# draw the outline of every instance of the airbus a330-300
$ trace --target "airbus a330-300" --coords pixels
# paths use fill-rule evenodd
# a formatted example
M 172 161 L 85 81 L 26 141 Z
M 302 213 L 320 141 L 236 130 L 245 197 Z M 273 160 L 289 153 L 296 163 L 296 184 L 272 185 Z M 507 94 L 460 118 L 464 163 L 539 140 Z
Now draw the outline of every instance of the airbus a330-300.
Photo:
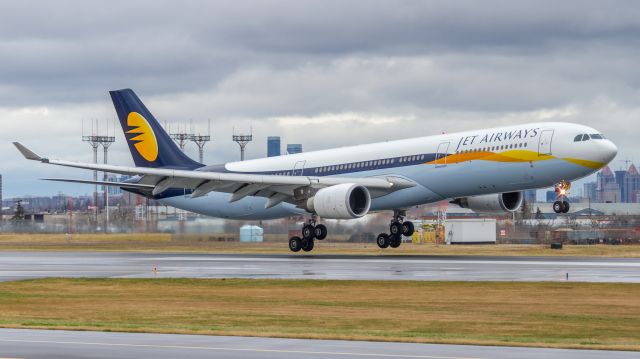
M 67 182 L 114 185 L 171 206 L 210 216 L 232 219 L 272 219 L 298 215 L 308 215 L 300 236 L 290 237 L 289 246 L 293 252 L 313 250 L 315 240 L 323 240 L 327 235 L 327 229 L 319 219 L 353 219 L 362 217 L 373 211 L 393 211 L 388 233 L 382 233 L 376 238 L 380 248 L 399 247 L 403 235 L 411 235 L 414 231 L 414 224 L 405 220 L 405 211 L 413 206 L 447 200 L 476 211 L 511 212 L 518 210 L 523 201 L 523 190 L 556 186 L 559 195 L 553 209 L 559 213 L 569 211 L 569 203 L 564 195 L 573 180 L 590 175 L 610 162 L 617 154 L 616 146 L 595 129 L 578 124 L 554 122 L 526 124 L 345 147 L 207 166 L 193 160 L 182 152 L 134 92 L 129 89 L 110 91 L 111 97 L 136 167 L 76 162 L 43 158 L 19 143 L 13 143 L 26 158 L 50 164 L 129 175 L 130 179 L 120 183 L 70 179 L 49 179 Z

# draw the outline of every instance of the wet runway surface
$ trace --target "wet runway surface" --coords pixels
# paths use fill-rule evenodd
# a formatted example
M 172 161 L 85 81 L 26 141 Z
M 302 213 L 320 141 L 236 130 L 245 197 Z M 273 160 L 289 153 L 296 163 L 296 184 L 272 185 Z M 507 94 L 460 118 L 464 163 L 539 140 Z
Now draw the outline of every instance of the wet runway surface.
M 141 358 L 172 359 L 177 357 L 188 358 L 243 358 L 252 359 L 275 358 L 409 358 L 452 359 L 470 358 L 487 359 L 517 358 L 524 359 L 571 358 L 589 359 L 594 358 L 638 358 L 638 352 L 603 351 L 479 346 L 375 342 L 265 338 L 158 334 L 87 332 L 10 329 L 0 329 L 0 357 L 23 358 Z
M 164 278 L 252 278 L 370 280 L 445 280 L 468 281 L 565 281 L 604 282 L 640 282 L 640 259 L 586 258 L 564 257 L 498 257 L 476 256 L 417 256 L 289 255 L 198 254 L 86 252 L 0 252 L 0 281 L 53 277 Z

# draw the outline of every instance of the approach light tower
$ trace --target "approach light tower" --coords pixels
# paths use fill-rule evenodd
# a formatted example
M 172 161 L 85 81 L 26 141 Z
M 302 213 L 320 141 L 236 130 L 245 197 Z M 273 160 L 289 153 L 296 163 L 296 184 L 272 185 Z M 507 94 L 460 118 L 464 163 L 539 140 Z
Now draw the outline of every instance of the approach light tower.
M 208 134 L 206 135 L 199 135 L 201 134 L 195 135 L 191 135 L 191 141 L 192 141 L 198 146 L 199 152 L 199 162 L 204 164 L 203 160 L 203 156 L 204 148 L 207 142 L 211 141 L 210 120 L 208 122 Z
M 93 161 L 96 165 L 98 162 L 98 147 L 102 146 L 104 151 L 104 164 L 107 164 L 108 158 L 108 147 L 115 142 L 115 136 L 101 136 L 95 133 L 91 135 L 82 135 L 82 141 L 89 143 L 93 150 Z M 98 185 L 95 183 L 94 192 L 95 220 L 97 224 L 98 216 Z M 108 225 L 108 190 L 106 186 L 103 186 L 104 190 L 104 203 L 106 210 L 106 216 L 105 230 Z M 93 180 L 97 182 L 97 171 L 93 171 Z M 107 172 L 104 172 L 103 178 L 106 183 L 107 180 Z M 98 127 L 98 123 L 96 121 L 96 128 Z M 93 122 L 92 127 L 93 129 Z M 108 135 L 108 128 L 107 133 Z
M 93 163 L 97 165 L 98 147 L 101 145 L 98 141 L 98 136 L 92 135 L 87 136 L 83 135 L 81 139 L 85 142 L 88 142 L 93 150 Z M 98 186 L 96 182 L 94 189 L 93 199 L 94 209 L 94 215 L 95 223 L 97 223 L 98 209 L 97 196 L 98 190 Z M 93 172 L 93 180 L 97 182 L 97 172 L 95 169 Z
M 178 127 L 178 131 L 170 134 L 169 136 L 177 143 L 182 152 L 184 152 L 185 147 L 187 143 L 188 142 L 192 140 L 193 136 L 192 130 L 191 133 L 190 133 L 186 131 L 186 124 L 184 127 L 185 129 L 181 131 L 179 125 Z
M 246 135 L 237 135 L 235 134 L 235 130 L 234 128 L 234 133 L 232 136 L 232 140 L 237 143 L 240 147 L 241 161 L 244 161 L 245 148 L 248 143 L 252 141 L 252 129 L 250 129 L 250 134 Z
M 176 132 L 178 133 L 174 133 L 170 134 L 170 136 L 178 145 L 182 152 L 184 152 L 185 144 L 193 138 L 193 135 L 185 132 Z
M 99 142 L 103 147 L 103 163 L 106 164 L 108 163 L 108 152 L 109 146 L 115 142 L 115 136 L 99 136 Z M 105 221 L 105 232 L 108 232 L 109 218 L 109 193 L 108 195 L 109 190 L 106 184 L 103 187 L 104 204 L 106 220 Z M 108 181 L 108 175 L 106 171 L 103 174 L 103 181 L 106 182 Z

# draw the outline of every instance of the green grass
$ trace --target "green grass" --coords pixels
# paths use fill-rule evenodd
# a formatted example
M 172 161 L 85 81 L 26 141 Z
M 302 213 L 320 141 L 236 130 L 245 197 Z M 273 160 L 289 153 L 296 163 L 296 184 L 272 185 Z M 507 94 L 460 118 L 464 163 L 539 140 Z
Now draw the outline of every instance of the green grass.
M 449 282 L 275 280 L 117 279 L 45 279 L 0 283 L 0 323 L 1 327 L 234 335 L 444 343 L 640 350 L 640 285 L 608 283 Z

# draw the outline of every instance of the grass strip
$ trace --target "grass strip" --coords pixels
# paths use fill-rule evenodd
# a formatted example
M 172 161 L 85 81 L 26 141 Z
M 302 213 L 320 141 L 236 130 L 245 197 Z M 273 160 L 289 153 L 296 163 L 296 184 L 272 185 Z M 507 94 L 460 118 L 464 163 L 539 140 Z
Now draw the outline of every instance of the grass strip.
M 43 279 L 0 283 L 0 327 L 228 335 L 416 342 L 629 350 L 640 350 L 640 285 L 611 283 L 481 282 L 365 281 L 285 280 L 202 279 Z
M 50 234 L 0 234 L 0 250 L 35 251 L 51 250 L 56 251 L 115 251 L 160 252 L 235 253 L 256 254 L 291 254 L 285 238 L 270 238 L 268 242 L 258 243 L 222 242 L 216 240 L 217 235 L 187 235 L 174 238 L 170 234 L 150 233 L 146 234 L 75 234 L 71 236 Z M 548 245 L 459 245 L 451 246 L 428 244 L 418 244 L 404 243 L 400 248 L 381 250 L 373 243 L 351 243 L 330 239 L 318 242 L 312 254 L 410 255 L 473 255 L 496 256 L 571 256 L 640 258 L 640 245 L 567 245 L 561 250 L 550 249 Z

